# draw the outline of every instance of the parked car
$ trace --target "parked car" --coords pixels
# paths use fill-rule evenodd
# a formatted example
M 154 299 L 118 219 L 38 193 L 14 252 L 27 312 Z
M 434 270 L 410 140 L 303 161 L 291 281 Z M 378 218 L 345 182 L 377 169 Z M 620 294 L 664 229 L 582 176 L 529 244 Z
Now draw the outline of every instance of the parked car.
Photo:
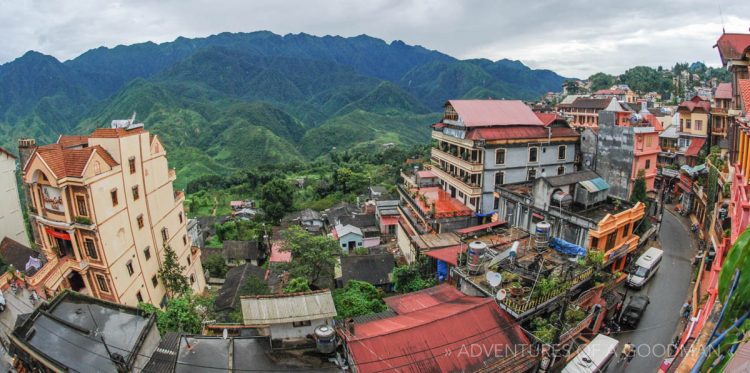
M 0 292 L 0 312 L 2 312 L 5 310 L 6 306 L 6 300 L 2 292 Z
M 620 318 L 620 325 L 632 328 L 635 328 L 640 321 L 647 307 L 650 303 L 649 297 L 645 295 L 635 295 L 631 297 Z
M 663 254 L 663 250 L 653 247 L 651 247 L 643 254 L 638 258 L 627 279 L 627 285 L 633 288 L 640 289 L 645 285 L 647 281 L 651 279 L 659 269 Z

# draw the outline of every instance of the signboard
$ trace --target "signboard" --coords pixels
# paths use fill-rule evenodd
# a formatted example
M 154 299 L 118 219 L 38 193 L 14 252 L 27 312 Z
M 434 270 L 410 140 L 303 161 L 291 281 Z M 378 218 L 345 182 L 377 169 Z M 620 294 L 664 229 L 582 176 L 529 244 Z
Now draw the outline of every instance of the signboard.
M 42 196 L 44 208 L 48 210 L 60 213 L 64 213 L 64 209 L 63 202 L 61 194 L 61 189 L 49 186 L 42 186 Z

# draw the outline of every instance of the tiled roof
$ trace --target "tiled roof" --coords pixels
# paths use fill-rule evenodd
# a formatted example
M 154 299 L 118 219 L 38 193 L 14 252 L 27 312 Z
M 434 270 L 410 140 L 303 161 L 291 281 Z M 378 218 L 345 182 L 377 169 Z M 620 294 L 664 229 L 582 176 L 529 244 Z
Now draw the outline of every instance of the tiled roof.
M 694 111 L 699 108 L 705 110 L 703 111 L 710 112 L 710 103 L 699 96 L 695 96 L 690 100 L 684 101 L 679 105 L 678 110 L 683 108 L 688 110 L 692 113 Z
M 704 145 L 707 139 L 703 138 L 693 138 L 688 148 L 685 153 L 686 156 L 690 156 L 693 157 L 698 156 L 699 153 L 701 149 Z
M 107 164 L 111 167 L 117 166 L 118 164 L 107 151 L 100 146 L 96 146 L 77 149 L 66 149 L 60 144 L 51 144 L 49 145 L 41 146 L 36 149 L 35 154 L 42 158 L 57 178 L 74 177 L 81 177 L 85 167 L 94 152 L 100 155 Z
M 739 79 L 738 82 L 738 88 L 740 95 L 743 107 L 748 116 L 750 116 L 750 79 Z
M 717 87 L 713 97 L 716 99 L 724 99 L 731 100 L 732 98 L 732 84 L 730 83 L 720 83 Z
M 64 148 L 68 148 L 80 146 L 88 146 L 88 136 L 70 135 L 60 135 L 57 142 L 59 144 Z
M 516 139 L 538 139 L 547 138 L 551 132 L 551 138 L 564 137 L 579 137 L 578 132 L 571 128 L 565 127 L 522 126 L 511 126 L 507 127 L 487 127 L 471 129 L 465 138 L 472 140 L 493 140 Z
M 240 294 L 240 290 L 251 276 L 257 278 L 261 283 L 266 283 L 266 270 L 250 264 L 246 264 L 241 266 L 233 268 L 226 273 L 225 280 L 214 301 L 214 309 L 218 311 L 233 309 L 236 307 Z
M 750 46 L 750 34 L 723 33 L 714 47 L 718 47 L 723 64 L 726 65 L 729 60 L 733 60 L 740 59 Z
M 582 97 L 576 99 L 569 107 L 580 109 L 603 109 L 607 108 L 613 99 L 614 98 L 600 98 L 602 99 L 594 98 L 588 98 Z
M 223 242 L 223 255 L 226 259 L 235 260 L 257 260 L 260 256 L 260 249 L 257 241 L 247 241 L 227 240 Z
M 139 127 L 132 129 L 128 130 L 124 128 L 98 128 L 89 136 L 92 138 L 116 138 L 128 136 L 145 132 L 144 127 Z
M 564 119 L 555 113 L 535 113 L 535 114 L 545 126 L 548 126 L 558 119 L 562 120 Z
M 517 100 L 449 100 L 448 102 L 458 114 L 464 125 L 468 127 L 485 126 L 526 125 L 540 125 L 542 124 L 529 107 L 521 101 Z
M 627 93 L 625 90 L 617 89 L 612 90 L 608 89 L 603 89 L 595 92 L 595 94 L 600 95 L 623 95 Z

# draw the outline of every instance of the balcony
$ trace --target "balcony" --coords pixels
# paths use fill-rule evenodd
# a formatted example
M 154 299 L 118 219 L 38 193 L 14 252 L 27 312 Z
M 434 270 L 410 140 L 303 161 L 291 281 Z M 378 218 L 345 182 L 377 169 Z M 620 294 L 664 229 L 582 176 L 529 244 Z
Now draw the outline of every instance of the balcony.
M 477 173 L 483 171 L 483 163 L 479 160 L 473 160 L 469 157 L 464 158 L 436 148 L 432 148 L 431 154 L 433 159 L 441 160 L 459 167 L 469 172 Z
M 182 191 L 175 191 L 174 194 L 174 199 L 176 203 L 184 202 L 185 196 L 184 192 Z
M 171 182 L 174 182 L 176 179 L 176 170 L 173 168 L 169 169 L 168 170 L 168 177 Z
M 477 184 L 471 184 L 467 181 L 464 181 L 457 175 L 450 174 L 436 165 L 432 169 L 433 173 L 441 179 L 456 187 L 464 193 L 470 196 L 477 196 L 481 195 L 481 186 Z

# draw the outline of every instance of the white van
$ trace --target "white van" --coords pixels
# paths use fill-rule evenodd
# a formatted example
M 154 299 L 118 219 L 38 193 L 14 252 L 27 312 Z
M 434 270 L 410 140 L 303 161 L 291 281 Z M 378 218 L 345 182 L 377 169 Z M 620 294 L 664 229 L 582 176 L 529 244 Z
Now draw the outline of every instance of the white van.
M 648 280 L 654 275 L 659 268 L 662 260 L 663 250 L 653 247 L 651 247 L 643 254 L 636 261 L 628 276 L 627 285 L 633 288 L 639 289 L 643 287 Z
M 579 350 L 575 357 L 568 363 L 562 371 L 562 373 L 585 373 L 604 372 L 614 359 L 617 352 L 618 340 L 601 334 L 598 334 L 595 338 L 588 343 L 583 349 Z

